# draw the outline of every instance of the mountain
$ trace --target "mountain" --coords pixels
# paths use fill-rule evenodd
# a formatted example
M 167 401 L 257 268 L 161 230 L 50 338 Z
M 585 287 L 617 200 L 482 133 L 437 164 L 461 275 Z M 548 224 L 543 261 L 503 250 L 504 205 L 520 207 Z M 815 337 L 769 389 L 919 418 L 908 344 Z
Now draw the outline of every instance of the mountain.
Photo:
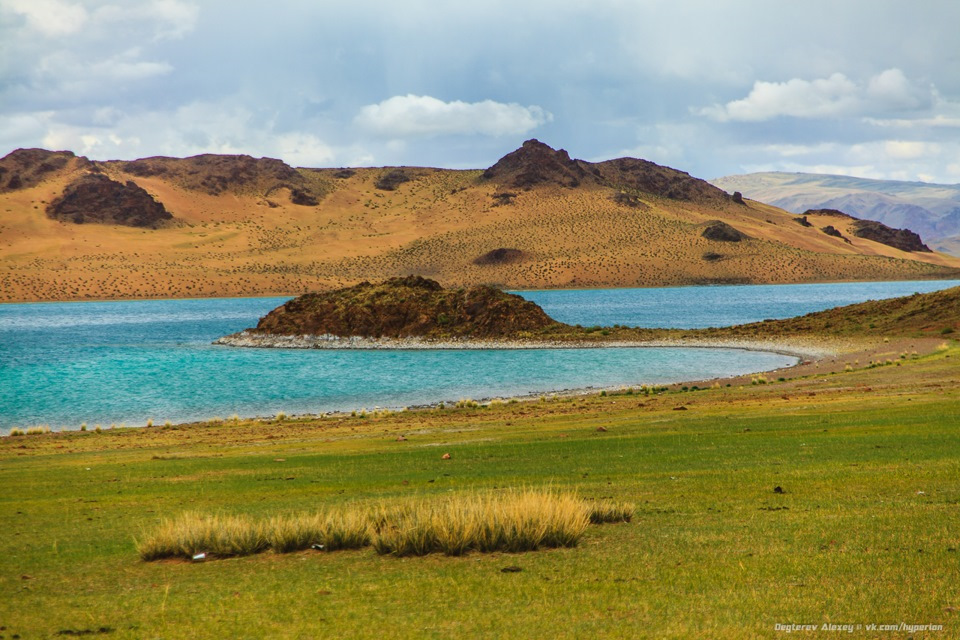
M 723 189 L 740 191 L 747 197 L 797 213 L 810 209 L 837 209 L 864 219 L 877 221 L 894 228 L 907 228 L 917 233 L 935 250 L 960 255 L 960 186 L 930 183 L 876 180 L 846 176 L 797 173 L 766 172 L 722 177 L 710 182 Z
M 508 288 L 591 287 L 902 279 L 960 277 L 960 259 L 923 249 L 907 234 L 881 227 L 864 233 L 855 219 L 813 213 L 805 219 L 776 207 L 738 197 L 682 171 L 633 157 L 588 163 L 533 139 L 485 169 L 462 171 L 417 167 L 297 169 L 278 159 L 208 154 L 186 158 L 153 157 L 130 161 L 93 161 L 68 151 L 18 150 L 0 159 L 0 301 L 265 295 L 291 295 L 333 289 L 415 273 L 457 288 L 485 284 Z

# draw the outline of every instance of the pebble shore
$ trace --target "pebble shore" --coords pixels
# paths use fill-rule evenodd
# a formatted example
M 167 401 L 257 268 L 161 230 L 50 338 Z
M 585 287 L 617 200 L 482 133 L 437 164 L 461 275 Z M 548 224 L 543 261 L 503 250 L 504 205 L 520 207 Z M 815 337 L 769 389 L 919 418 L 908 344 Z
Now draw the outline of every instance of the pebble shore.
M 243 331 L 217 339 L 213 344 L 251 348 L 326 349 L 383 350 L 433 350 L 448 349 L 471 350 L 496 349 L 566 349 L 672 347 L 721 348 L 771 352 L 794 356 L 803 361 L 835 355 L 835 350 L 820 344 L 801 344 L 792 342 L 732 339 L 689 339 L 630 341 L 526 340 L 492 339 L 487 340 L 469 339 L 384 338 L 344 337 L 329 335 L 271 335 Z

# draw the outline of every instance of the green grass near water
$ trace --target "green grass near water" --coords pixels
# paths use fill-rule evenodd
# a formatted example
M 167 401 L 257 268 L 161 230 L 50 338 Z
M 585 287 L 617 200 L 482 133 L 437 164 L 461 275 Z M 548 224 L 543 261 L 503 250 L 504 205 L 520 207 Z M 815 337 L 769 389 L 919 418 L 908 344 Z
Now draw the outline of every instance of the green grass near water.
M 781 383 L 664 394 L 653 399 L 619 395 L 363 419 L 160 428 L 4 438 L 0 446 L 0 593 L 0 637 L 58 637 L 81 632 L 104 638 L 307 638 L 322 637 L 441 638 L 460 636 L 559 638 L 608 637 L 777 638 L 776 623 L 943 624 L 944 632 L 911 637 L 960 636 L 960 404 L 956 347 L 897 366 Z M 134 540 L 184 511 L 263 518 L 353 504 L 440 498 L 461 491 L 526 487 L 572 490 L 585 500 L 612 499 L 636 504 L 633 522 L 589 526 L 577 547 L 530 552 L 394 558 L 370 550 L 266 554 L 202 562 L 141 562 Z M 901 637 L 907 634 L 857 632 L 853 637 Z

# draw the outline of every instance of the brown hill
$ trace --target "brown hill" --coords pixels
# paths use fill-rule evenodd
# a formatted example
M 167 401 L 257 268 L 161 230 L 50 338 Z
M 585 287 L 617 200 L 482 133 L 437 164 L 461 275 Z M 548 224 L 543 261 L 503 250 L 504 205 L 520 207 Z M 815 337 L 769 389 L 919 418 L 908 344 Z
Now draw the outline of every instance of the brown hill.
M 802 336 L 819 335 L 839 336 L 886 335 L 927 336 L 952 335 L 960 331 L 960 286 L 945 290 L 890 299 L 865 302 L 826 310 L 799 317 L 780 320 L 771 320 L 726 328 L 701 330 L 706 335 L 757 336 L 798 335 Z
M 960 277 L 960 259 L 937 253 L 908 251 L 855 235 L 853 218 L 813 212 L 806 227 L 780 209 L 748 200 L 739 205 L 721 191 L 682 172 L 632 157 L 594 163 L 577 160 L 538 141 L 530 141 L 483 172 L 407 167 L 356 169 L 296 169 L 274 159 L 211 155 L 94 163 L 66 152 L 19 150 L 1 160 L 0 227 L 0 292 L 1 301 L 296 294 L 417 273 L 457 286 L 489 284 L 510 288 L 653 286 L 740 282 L 772 283 Z M 52 220 L 43 213 L 67 192 L 72 183 L 94 172 L 120 185 L 135 184 L 176 220 L 157 229 L 117 225 L 124 216 L 109 215 L 102 225 L 73 224 L 73 219 L 97 220 L 93 203 Z M 830 224 L 842 237 L 831 237 L 820 230 Z
M 248 332 L 276 335 L 329 335 L 343 337 L 399 338 L 410 337 L 442 338 L 451 337 L 489 338 L 514 337 L 523 332 L 534 331 L 558 324 L 546 315 L 539 306 L 516 295 L 508 294 L 488 286 L 444 290 L 436 281 L 416 276 L 390 279 L 378 284 L 365 283 L 329 292 L 305 294 L 278 307 L 260 320 L 256 328 Z

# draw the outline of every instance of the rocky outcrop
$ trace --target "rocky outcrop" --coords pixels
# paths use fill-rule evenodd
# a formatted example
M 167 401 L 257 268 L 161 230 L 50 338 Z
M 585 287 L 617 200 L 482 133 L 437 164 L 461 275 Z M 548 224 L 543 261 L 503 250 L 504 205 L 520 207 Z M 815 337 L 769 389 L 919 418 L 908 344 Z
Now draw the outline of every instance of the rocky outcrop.
M 907 252 L 931 252 L 930 248 L 923 243 L 919 235 L 907 229 L 894 229 L 879 222 L 864 220 L 860 220 L 851 227 L 852 235 L 884 244 Z
M 77 160 L 76 164 L 83 166 L 91 165 L 90 161 L 83 157 L 78 157 L 70 151 L 51 151 L 35 149 L 17 149 L 0 160 L 0 193 L 33 187 L 54 174 L 68 167 L 73 159 Z
M 280 160 L 271 158 L 256 158 L 246 155 L 229 155 L 204 154 L 181 159 L 159 156 L 130 161 L 120 161 L 107 163 L 135 177 L 160 177 L 185 189 L 215 196 L 227 193 L 238 195 L 248 195 L 253 194 L 265 196 L 282 189 L 289 189 L 292 203 L 307 206 L 316 206 L 323 195 L 303 174 Z
M 245 331 L 246 335 L 262 334 L 296 336 L 300 335 L 377 338 L 508 338 L 558 325 L 539 306 L 520 297 L 488 286 L 479 286 L 463 289 L 445 289 L 435 281 L 417 276 L 399 277 L 378 284 L 362 283 L 355 286 L 328 292 L 302 295 L 273 310 L 259 321 L 257 328 Z
M 741 232 L 732 226 L 720 220 L 714 220 L 707 223 L 701 235 L 705 238 L 711 240 L 725 242 L 739 242 L 750 238 L 749 236 Z
M 675 200 L 695 202 L 711 202 L 719 205 L 730 201 L 730 197 L 722 190 L 702 180 L 692 177 L 688 173 L 641 159 L 626 157 L 597 163 L 577 162 L 593 175 L 599 184 L 620 190 L 637 191 Z
M 411 177 L 402 169 L 393 169 L 383 173 L 376 181 L 374 187 L 380 190 L 393 191 L 402 184 L 411 181 Z
M 511 248 L 496 248 L 474 259 L 472 264 L 479 265 L 501 265 L 519 263 L 527 256 L 522 250 Z
M 492 166 L 485 170 L 482 176 L 484 180 L 498 182 L 501 188 L 507 188 L 528 190 L 537 185 L 550 184 L 573 188 L 579 186 L 587 174 L 577 161 L 571 159 L 565 150 L 556 150 L 535 139 L 524 141 L 520 148 L 506 155 Z
M 124 183 L 115 181 L 100 173 L 87 173 L 68 185 L 61 196 L 50 203 L 46 211 L 48 216 L 58 220 L 80 224 L 87 223 L 113 224 L 156 229 L 172 219 L 172 215 L 157 201 L 143 189 L 131 181 Z
M 543 185 L 554 185 L 567 188 L 574 188 L 584 185 L 594 185 L 616 189 L 624 195 L 614 197 L 619 203 L 629 206 L 638 206 L 635 191 L 683 201 L 712 201 L 719 204 L 729 202 L 730 198 L 724 191 L 686 173 L 641 159 L 625 157 L 597 163 L 572 159 L 565 150 L 556 150 L 535 139 L 527 140 L 519 149 L 506 155 L 483 173 L 482 180 L 497 182 L 500 189 L 519 189 L 526 190 Z
M 810 215 L 827 216 L 848 219 L 856 219 L 855 217 L 835 209 L 807 209 L 802 215 L 805 217 Z

